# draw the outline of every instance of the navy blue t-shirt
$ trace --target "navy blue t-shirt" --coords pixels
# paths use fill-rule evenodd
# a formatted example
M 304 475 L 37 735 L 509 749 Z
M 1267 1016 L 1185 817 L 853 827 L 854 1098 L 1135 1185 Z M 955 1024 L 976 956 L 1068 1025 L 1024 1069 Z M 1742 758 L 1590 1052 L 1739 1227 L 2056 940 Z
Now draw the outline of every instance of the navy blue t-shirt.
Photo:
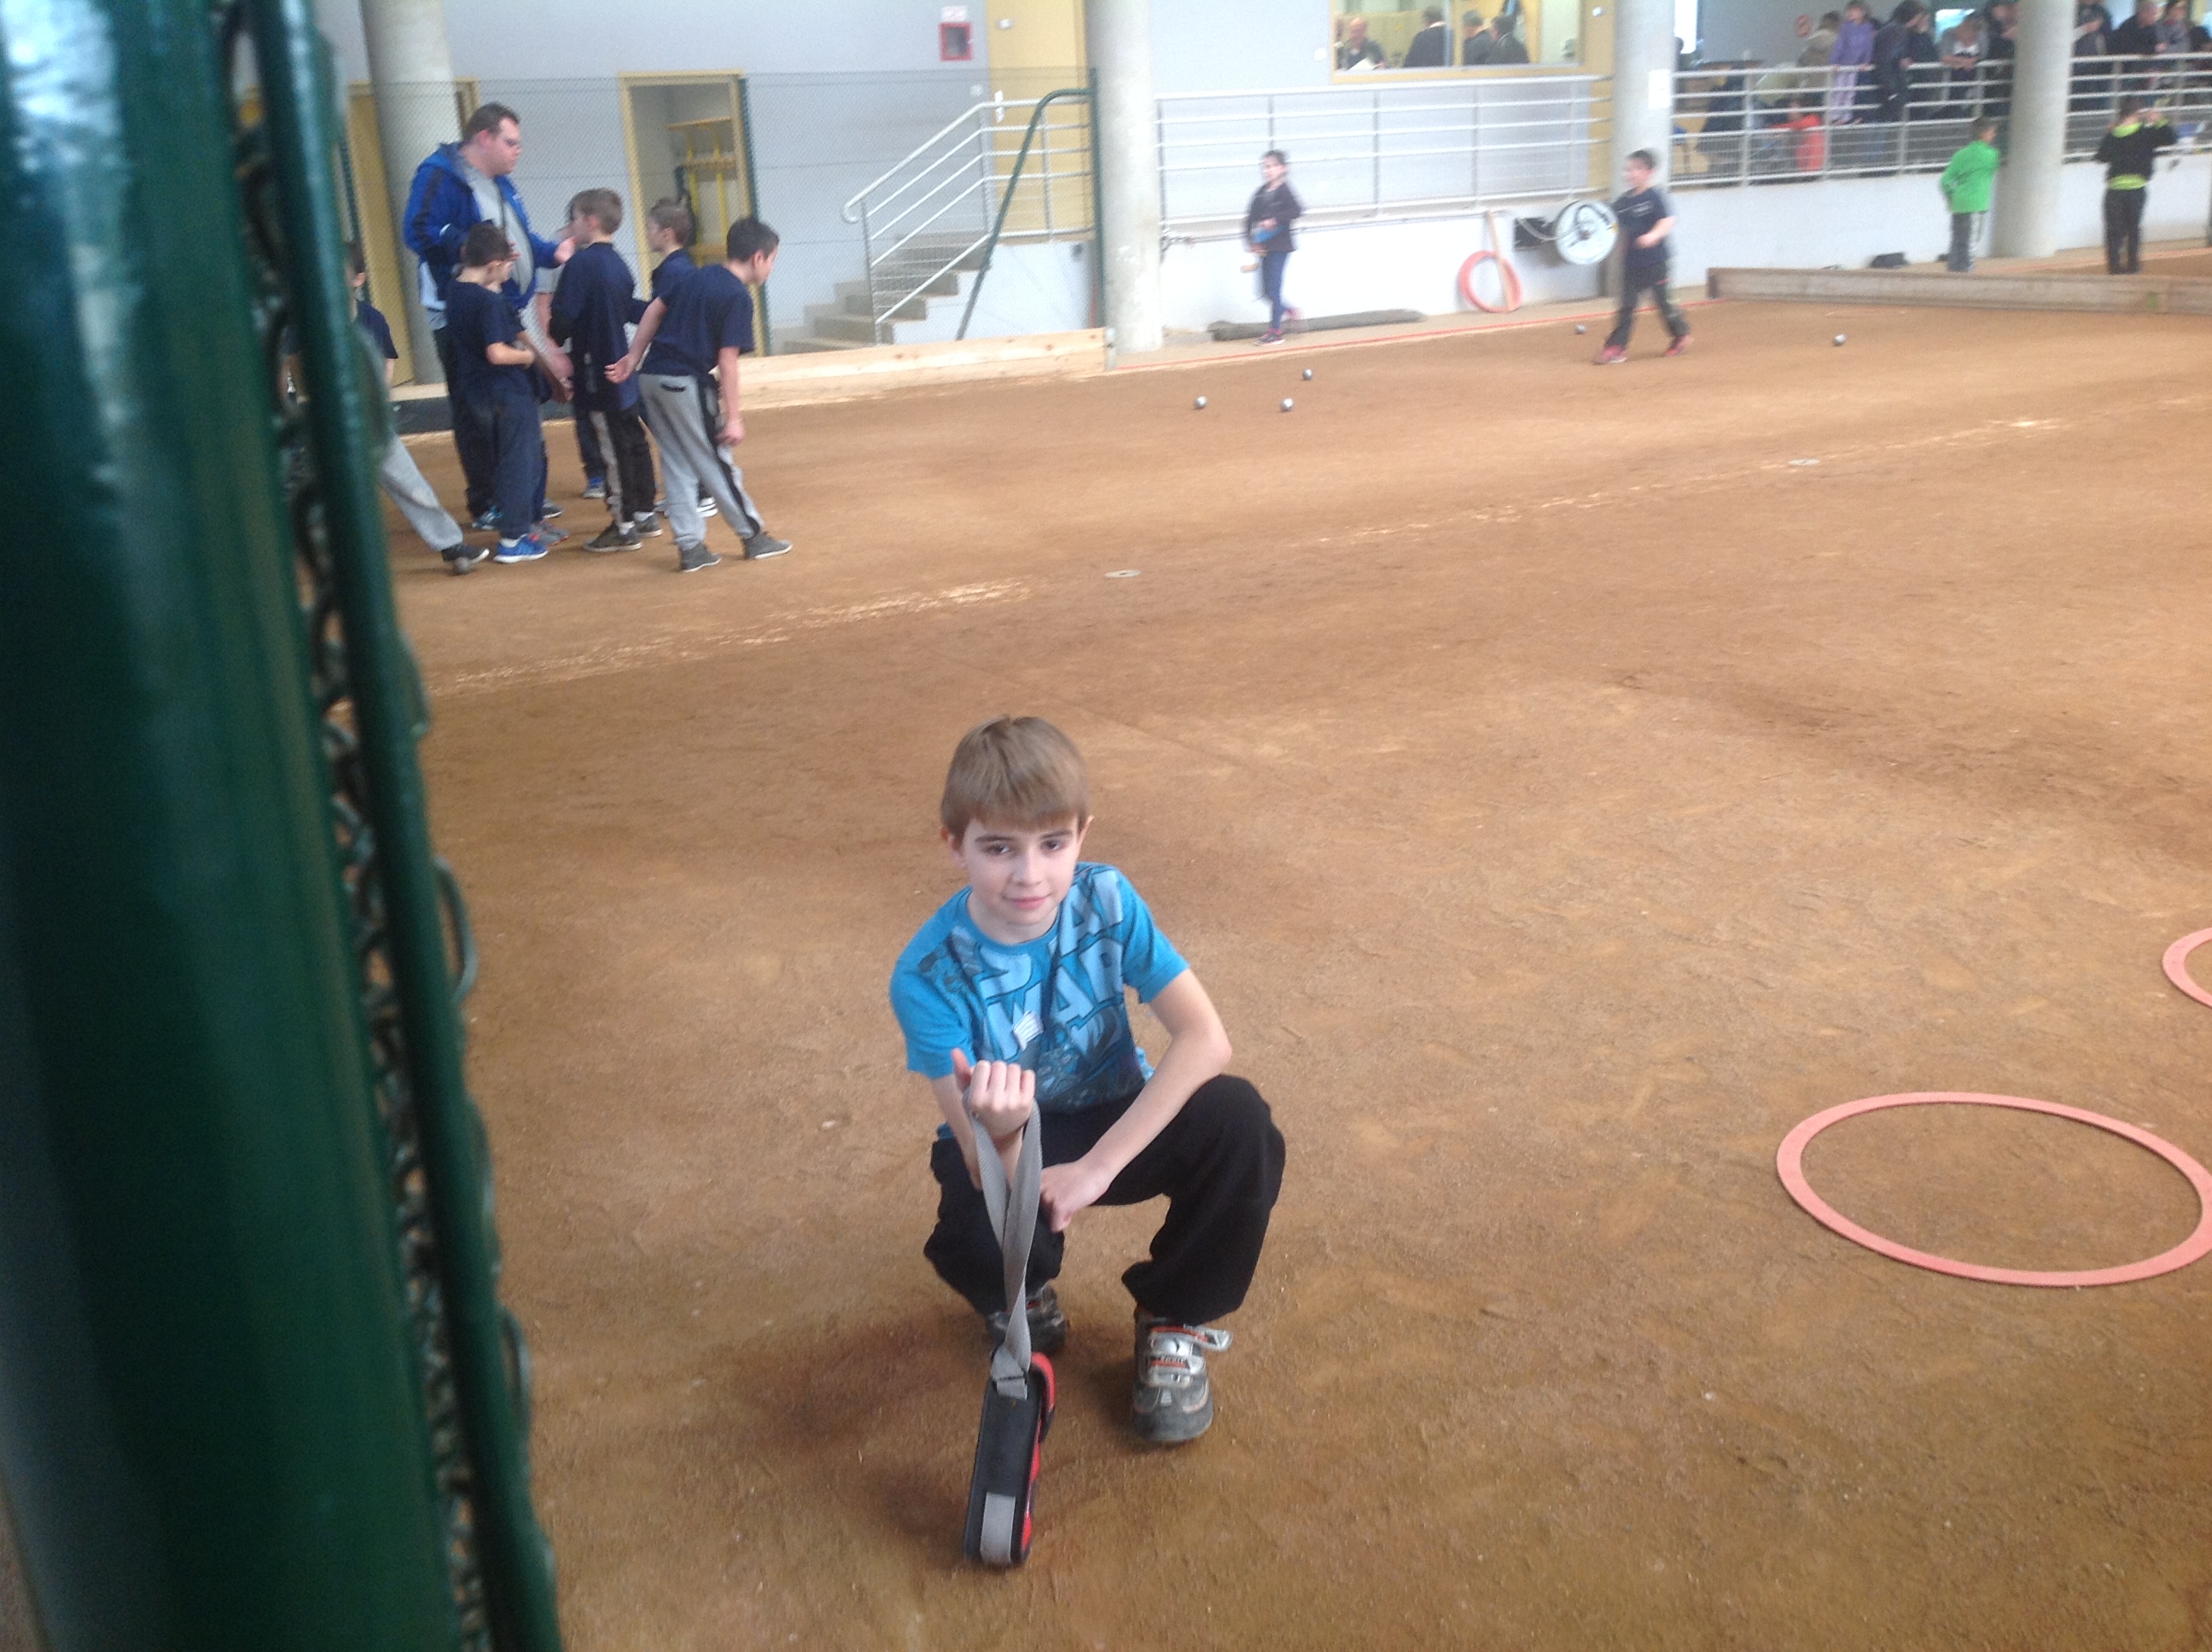
M 617 386 L 606 380 L 604 368 L 624 357 L 629 346 L 626 326 L 635 288 L 628 264 L 611 244 L 601 242 L 579 248 L 562 269 L 550 306 L 549 332 L 553 342 L 571 349 L 576 404 L 605 410 L 635 404 L 638 394 L 634 380 Z
M 667 254 L 654 268 L 650 276 L 650 290 L 653 298 L 665 298 L 683 277 L 695 271 L 697 267 L 685 250 L 678 248 Z
M 368 337 L 373 347 L 385 361 L 397 360 L 398 355 L 392 330 L 386 318 L 374 306 L 363 299 L 356 301 L 356 323 Z
M 716 370 L 720 350 L 727 347 L 747 352 L 754 348 L 751 297 L 744 283 L 721 264 L 695 270 L 663 299 L 668 308 L 642 364 L 642 371 L 653 375 L 708 378 Z
M 448 291 L 445 328 L 453 349 L 463 400 L 481 404 L 498 397 L 520 395 L 535 403 L 538 396 L 532 370 L 527 367 L 493 365 L 485 352 L 492 343 L 515 344 L 523 343 L 524 331 L 516 313 L 502 295 L 458 278 Z
M 1613 204 L 1628 267 L 1646 270 L 1667 264 L 1670 255 L 1670 238 L 1663 238 L 1650 248 L 1635 246 L 1636 239 L 1649 233 L 1658 222 L 1673 216 L 1670 203 L 1659 188 L 1654 185 L 1642 191 L 1622 195 Z

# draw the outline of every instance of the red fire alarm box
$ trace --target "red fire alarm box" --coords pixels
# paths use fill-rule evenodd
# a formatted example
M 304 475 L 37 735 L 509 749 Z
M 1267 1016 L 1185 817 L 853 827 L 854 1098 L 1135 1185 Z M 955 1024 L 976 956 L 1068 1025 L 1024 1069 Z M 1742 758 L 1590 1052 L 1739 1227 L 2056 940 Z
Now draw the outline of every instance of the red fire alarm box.
M 941 9 L 939 29 L 940 60 L 949 62 L 966 62 L 973 59 L 973 38 L 968 8 L 964 6 L 945 6 Z

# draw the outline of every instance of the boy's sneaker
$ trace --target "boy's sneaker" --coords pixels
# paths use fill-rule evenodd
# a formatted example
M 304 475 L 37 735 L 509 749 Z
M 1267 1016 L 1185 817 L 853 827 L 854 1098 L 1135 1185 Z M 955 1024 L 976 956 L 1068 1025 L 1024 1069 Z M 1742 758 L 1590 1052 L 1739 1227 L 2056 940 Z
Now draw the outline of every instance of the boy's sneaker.
M 1214 1418 L 1206 1356 L 1227 1350 L 1232 1339 L 1230 1333 L 1212 1327 L 1188 1325 L 1158 1318 L 1139 1308 L 1136 1315 L 1135 1372 L 1133 1390 L 1133 1408 L 1136 1430 L 1143 1438 L 1156 1443 L 1181 1443 L 1195 1438 L 1206 1430 Z
M 1049 1356 L 1059 1352 L 1066 1342 L 1071 1326 L 1049 1282 L 1027 1296 L 1026 1309 L 1032 1350 Z M 992 1342 L 1002 1341 L 1006 1331 L 1007 1315 L 1003 1309 L 984 1315 Z
M 536 537 L 548 546 L 560 543 L 569 537 L 567 531 L 552 526 L 542 519 L 534 530 Z
M 781 556 L 788 552 L 792 548 L 790 542 L 776 538 L 763 530 L 743 540 L 744 559 L 749 560 L 761 560 Z
M 558 519 L 564 513 L 563 508 L 548 501 L 542 507 L 539 519 L 541 523 Z
M 471 547 L 464 543 L 441 553 L 453 574 L 463 575 L 492 554 L 489 547 Z
M 705 547 L 703 544 L 690 547 L 679 547 L 679 573 L 690 573 L 717 566 L 721 559 Z
M 1625 348 L 1608 345 L 1602 349 L 1595 359 L 1595 365 L 1613 365 L 1623 363 L 1627 358 L 1627 353 Z
M 586 499 L 594 500 L 605 498 L 606 486 L 603 478 L 594 477 L 587 479 L 581 496 Z
M 1686 333 L 1672 340 L 1663 355 L 1668 356 L 1679 356 L 1686 353 L 1691 345 L 1691 336 Z
M 611 524 L 599 535 L 586 542 L 585 549 L 595 552 L 617 552 L 638 549 L 641 543 L 640 537 L 623 525 Z
M 547 555 L 547 546 L 538 534 L 534 532 L 514 541 L 502 541 L 492 555 L 493 560 L 502 564 L 516 563 L 540 559 Z
M 471 527 L 477 531 L 492 531 L 499 526 L 499 513 L 495 506 L 477 514 L 471 523 Z
M 660 519 L 657 515 L 648 513 L 632 519 L 628 525 L 629 531 L 641 538 L 658 537 L 664 531 Z
M 1283 342 L 1285 335 L 1280 330 L 1271 329 L 1262 332 L 1256 343 L 1261 346 L 1275 344 Z

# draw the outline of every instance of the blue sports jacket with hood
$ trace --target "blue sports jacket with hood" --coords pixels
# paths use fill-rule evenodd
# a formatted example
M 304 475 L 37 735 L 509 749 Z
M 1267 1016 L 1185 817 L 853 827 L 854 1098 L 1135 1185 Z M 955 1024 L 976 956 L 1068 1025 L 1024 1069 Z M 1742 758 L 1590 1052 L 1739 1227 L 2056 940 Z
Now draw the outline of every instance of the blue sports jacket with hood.
M 421 260 L 430 290 L 424 298 L 441 308 L 460 265 L 460 252 L 468 230 L 484 218 L 466 176 L 458 142 L 442 144 L 418 167 L 411 185 L 404 225 L 404 240 Z M 556 267 L 556 246 L 533 233 L 518 192 L 508 176 L 494 180 L 523 237 L 529 241 L 536 270 L 543 273 Z M 519 313 L 526 297 L 512 275 L 500 289 Z

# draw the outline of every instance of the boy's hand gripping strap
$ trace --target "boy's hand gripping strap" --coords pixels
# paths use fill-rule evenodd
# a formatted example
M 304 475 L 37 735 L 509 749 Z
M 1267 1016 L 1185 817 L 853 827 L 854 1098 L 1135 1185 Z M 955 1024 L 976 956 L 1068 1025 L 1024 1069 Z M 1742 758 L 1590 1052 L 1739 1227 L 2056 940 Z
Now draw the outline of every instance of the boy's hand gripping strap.
M 992 1382 L 1000 1394 L 1012 1400 L 1025 1395 L 1031 1357 L 1025 1282 L 1038 1209 L 1042 1168 L 1041 1121 L 1035 1109 L 1024 1124 L 1016 1173 L 1010 1189 L 1001 1157 L 988 1132 L 975 1126 L 978 1169 L 988 1218 L 1002 1248 L 1007 1309 L 1006 1336 L 992 1357 Z

